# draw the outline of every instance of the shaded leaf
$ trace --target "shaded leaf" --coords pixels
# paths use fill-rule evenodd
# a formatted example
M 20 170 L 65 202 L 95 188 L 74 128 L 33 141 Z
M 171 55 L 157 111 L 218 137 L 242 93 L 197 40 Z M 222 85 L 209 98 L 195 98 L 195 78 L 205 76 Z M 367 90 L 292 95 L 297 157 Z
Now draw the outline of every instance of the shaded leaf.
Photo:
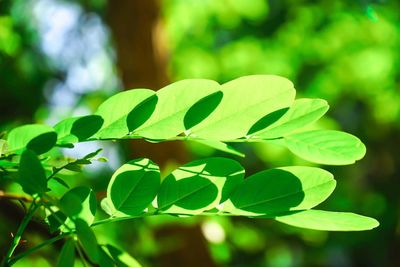
M 148 159 L 137 159 L 130 161 L 119 168 L 113 175 L 107 189 L 107 198 L 112 201 L 109 203 L 112 204 L 113 209 L 128 215 L 137 215 L 142 213 L 147 206 L 149 206 L 156 196 L 160 183 L 160 174 L 158 166 Z
M 116 247 L 109 244 L 108 244 L 104 247 L 103 247 L 105 252 L 113 259 L 117 267 L 139 267 L 143 266 L 141 265 L 130 255 L 126 252 Z
M 19 153 L 25 148 L 29 149 L 33 151 L 37 154 L 41 154 L 46 152 L 52 148 L 55 144 L 57 139 L 57 135 L 53 128 L 47 125 L 35 124 L 29 124 L 12 129 L 8 135 L 8 143 L 10 152 Z
M 188 111 L 200 100 L 217 91 L 220 86 L 217 82 L 203 79 L 189 79 L 187 80 L 182 80 L 171 84 L 157 91 L 158 102 L 152 115 L 144 124 L 134 131 L 135 134 L 149 139 L 166 139 L 177 136 L 186 130 L 185 123 L 185 117 Z M 197 119 L 194 115 L 189 118 L 186 117 L 186 123 L 193 123 Z M 209 104 L 207 101 L 203 107 Z
M 379 222 L 372 218 L 352 213 L 344 212 L 337 212 L 317 210 L 305 210 L 288 215 L 276 217 L 275 220 L 283 223 L 302 228 L 306 228 L 310 229 L 326 231 L 360 231 L 369 230 L 375 228 L 379 226 Z
M 96 198 L 93 190 L 88 187 L 80 186 L 81 187 L 76 187 L 70 190 L 66 193 L 62 197 L 59 202 L 61 210 L 69 217 L 74 220 L 79 219 L 83 220 L 89 225 L 93 222 L 96 211 Z
M 61 145 L 75 143 L 81 141 L 87 140 L 101 129 L 103 122 L 103 117 L 96 115 L 87 115 L 89 116 L 74 117 L 63 120 L 58 123 L 54 127 L 55 131 L 57 132 L 58 136 L 57 144 Z
M 312 123 L 316 121 L 320 118 L 326 113 L 329 108 L 328 104 L 325 100 L 319 99 L 297 99 L 289 109 L 276 121 L 264 128 L 252 134 L 252 138 L 262 138 L 266 139 L 271 138 L 276 138 L 280 137 L 285 136 Z
M 252 75 L 238 78 L 222 85 L 221 88 L 223 95 L 221 102 L 212 114 L 197 125 L 193 127 L 190 131 L 191 136 L 222 141 L 234 139 L 246 136 L 250 128 L 259 120 L 266 115 L 277 110 L 290 106 L 294 100 L 295 90 L 292 83 L 288 80 L 279 76 L 269 75 Z
M 75 243 L 74 239 L 70 238 L 68 239 L 67 239 L 62 248 L 61 251 L 57 264 L 57 267 L 72 267 L 74 266 L 75 258 Z
M 25 150 L 21 155 L 18 182 L 22 187 L 25 192 L 32 195 L 37 193 L 38 194 L 44 194 L 47 190 L 47 181 L 46 177 L 45 172 L 37 156 L 33 151 L 29 150 Z
M 80 242 L 85 253 L 88 257 L 93 263 L 98 263 L 99 257 L 99 251 L 96 237 L 92 230 L 84 220 L 78 219 L 75 221 L 76 231 L 77 235 Z
M 244 171 L 241 165 L 235 161 L 225 158 L 209 158 L 191 162 L 181 167 L 174 171 L 164 179 L 160 188 L 157 198 L 158 208 L 166 213 L 197 214 L 209 209 L 213 208 L 221 202 L 227 199 L 236 186 L 242 182 L 244 175 Z
M 146 102 L 146 100 L 152 100 L 155 93 L 153 90 L 145 89 L 134 89 L 121 92 L 109 98 L 101 104 L 95 113 L 96 115 L 100 115 L 104 121 L 102 129 L 94 136 L 98 138 L 121 138 L 127 135 L 130 131 L 134 130 L 128 127 L 128 117 L 131 113 L 136 115 L 131 116 L 136 116 L 137 120 L 143 123 L 150 115 L 146 112 L 133 112 L 139 105 L 153 102 Z M 130 117 L 130 121 L 132 121 L 134 117 Z
M 322 169 L 311 167 L 292 166 L 267 170 L 255 174 L 244 180 L 242 184 L 238 186 L 222 209 L 235 214 L 248 216 L 252 213 L 257 214 L 278 214 L 287 211 L 309 209 L 324 201 L 333 191 L 336 185 L 335 181 L 330 173 Z
M 53 213 L 49 215 L 48 215 L 46 219 L 49 226 L 49 229 L 50 233 L 53 233 L 60 229 L 60 228 L 67 219 L 66 215 L 60 211 L 57 211 Z
M 308 131 L 294 134 L 285 137 L 285 143 L 288 149 L 296 155 L 309 161 L 322 164 L 337 165 L 344 165 L 351 164 L 360 159 L 365 155 L 366 151 L 365 145 L 356 137 L 350 134 L 343 132 L 331 130 L 316 130 L 312 131 Z

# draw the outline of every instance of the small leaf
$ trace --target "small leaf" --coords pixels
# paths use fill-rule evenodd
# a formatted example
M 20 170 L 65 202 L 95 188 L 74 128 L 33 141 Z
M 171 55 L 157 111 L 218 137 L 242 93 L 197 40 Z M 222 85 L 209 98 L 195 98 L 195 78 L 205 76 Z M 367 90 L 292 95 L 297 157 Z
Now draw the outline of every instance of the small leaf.
M 312 131 L 308 131 L 294 134 L 285 137 L 285 143 L 288 149 L 296 155 L 309 161 L 322 164 L 337 165 L 344 165 L 351 164 L 360 159 L 365 155 L 366 151 L 365 145 L 356 137 L 350 134 L 343 132 L 331 130 L 316 130 Z
M 328 231 L 360 231 L 369 230 L 375 228 L 379 226 L 379 222 L 372 218 L 352 213 L 344 212 L 337 212 L 317 210 L 305 210 L 288 215 L 275 217 L 275 220 L 287 224 L 297 227 L 317 230 Z
M 53 128 L 49 126 L 45 125 L 35 124 L 28 124 L 30 125 L 25 125 L 12 129 L 8 135 L 9 152 L 19 153 L 25 148 L 29 149 L 33 151 L 37 154 L 42 154 L 46 152 L 52 148 L 55 144 L 57 139 L 57 135 Z
M 18 183 L 22 186 L 23 190 L 28 194 L 44 194 L 47 190 L 47 181 L 46 177 L 45 172 L 37 156 L 32 150 L 26 150 L 21 154 L 19 173 Z
M 93 231 L 92 230 L 84 220 L 78 219 L 75 221 L 76 231 L 77 235 L 80 242 L 85 253 L 88 257 L 93 263 L 98 263 L 99 257 L 99 251 L 96 237 Z
M 241 157 L 245 157 L 245 154 L 237 150 L 231 146 L 223 142 L 222 142 L 215 140 L 193 140 L 193 142 L 196 142 L 210 147 L 223 152 Z
M 116 211 L 111 202 L 108 198 L 105 198 L 101 200 L 100 205 L 101 207 L 108 215 L 113 216 L 116 212 Z
M 185 116 L 192 106 L 196 104 L 196 102 L 213 93 L 219 89 L 220 85 L 214 81 L 202 79 L 189 79 L 187 80 L 182 80 L 171 84 L 157 91 L 158 102 L 152 115 L 144 124 L 134 131 L 135 134 L 150 139 L 168 139 L 186 131 L 185 122 Z M 195 119 L 189 119 L 191 122 Z M 186 118 L 186 124 L 188 119 Z
M 191 162 L 181 167 L 174 171 L 164 179 L 160 188 L 157 198 L 158 208 L 166 213 L 191 214 L 198 214 L 205 210 L 212 209 L 222 201 L 226 200 L 237 185 L 242 182 L 244 175 L 244 171 L 241 165 L 235 161 L 225 158 L 209 158 Z
M 284 115 L 274 122 L 263 129 L 251 134 L 253 139 L 254 138 L 271 139 L 280 137 L 285 136 L 312 123 L 316 121 L 320 118 L 326 113 L 329 108 L 328 104 L 325 100 L 319 99 L 297 99 Z
M 266 115 L 279 109 L 288 107 L 292 104 L 295 94 L 295 90 L 292 83 L 288 80 L 282 77 L 271 75 L 252 75 L 238 78 L 222 85 L 221 89 L 223 97 L 220 103 L 213 113 L 197 125 L 190 130 L 190 136 L 208 139 L 223 141 L 244 137 L 252 126 L 259 120 Z
M 155 92 L 153 90 L 145 89 L 135 89 L 121 92 L 109 98 L 100 105 L 95 114 L 100 116 L 104 119 L 103 128 L 94 136 L 101 139 L 106 138 L 121 138 L 127 135 L 134 129 L 128 125 L 128 116 L 131 124 L 135 125 L 136 128 L 138 123 L 134 123 L 134 118 L 141 123 L 147 120 L 153 111 L 154 105 L 153 101 Z M 146 106 L 147 108 L 147 104 L 151 106 L 150 110 L 145 109 L 145 112 L 135 112 L 135 108 Z
M 278 214 L 287 211 L 309 209 L 324 201 L 334 190 L 336 183 L 331 174 L 325 170 L 313 167 L 291 166 L 267 170 L 255 174 L 245 179 L 241 185 L 237 186 L 227 203 L 224 204 L 223 210 L 236 214 L 250 216 L 249 212 L 256 214 Z
M 69 185 L 63 180 L 61 178 L 57 177 L 53 177 L 52 179 L 56 181 L 61 185 L 68 189 L 70 189 Z
M 60 200 L 60 207 L 63 212 L 69 217 L 74 220 L 79 219 L 83 220 L 90 225 L 93 222 L 96 211 L 96 198 L 94 193 L 92 189 L 87 187 L 81 186 L 80 187 L 76 187 L 70 190 L 66 193 L 63 196 Z
M 102 117 L 97 115 L 87 115 L 89 116 L 74 117 L 63 120 L 54 126 L 54 128 L 58 135 L 58 139 L 57 144 L 60 145 L 70 144 L 86 140 L 95 134 L 102 127 L 103 121 Z
M 75 242 L 72 238 L 68 238 L 64 244 L 62 249 L 57 263 L 57 267 L 72 267 L 74 266 L 75 258 Z
M 148 159 L 137 159 L 128 162 L 119 168 L 113 175 L 108 186 L 107 193 L 108 200 L 111 200 L 112 210 L 116 210 L 128 215 L 137 215 L 142 213 L 148 205 L 149 206 L 156 196 L 160 183 L 160 174 L 158 166 Z
M 103 149 L 101 148 L 99 149 L 98 149 L 95 151 L 88 154 L 83 157 L 83 159 L 91 159 L 98 155 Z

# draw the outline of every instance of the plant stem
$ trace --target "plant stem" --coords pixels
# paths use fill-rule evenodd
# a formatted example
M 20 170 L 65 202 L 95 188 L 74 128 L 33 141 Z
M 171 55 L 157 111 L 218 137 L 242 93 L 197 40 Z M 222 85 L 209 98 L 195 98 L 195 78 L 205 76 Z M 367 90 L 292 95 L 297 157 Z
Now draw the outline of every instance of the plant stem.
M 68 233 L 64 233 L 47 240 L 40 244 L 36 246 L 17 255 L 9 260 L 9 265 L 13 265 L 18 260 L 31 254 L 45 246 L 49 245 L 71 234 L 69 231 Z
M 32 202 L 32 203 L 27 213 L 24 217 L 13 239 L 13 241 L 6 255 L 4 263 L 9 263 L 9 261 L 18 245 L 19 245 L 23 233 L 29 222 L 32 218 L 36 210 L 39 206 L 36 202 Z

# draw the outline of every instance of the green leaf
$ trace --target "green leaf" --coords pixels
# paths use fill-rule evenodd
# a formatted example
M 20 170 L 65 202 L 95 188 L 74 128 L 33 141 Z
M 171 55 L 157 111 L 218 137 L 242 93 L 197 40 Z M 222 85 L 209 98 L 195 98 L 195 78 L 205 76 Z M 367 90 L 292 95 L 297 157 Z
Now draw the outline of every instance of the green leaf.
M 93 263 L 98 263 L 99 257 L 99 251 L 96 237 L 93 231 L 92 230 L 84 220 L 78 219 L 75 221 L 76 231 L 77 235 L 80 242 L 85 253 L 88 257 Z
M 148 121 L 133 132 L 137 135 L 151 139 L 168 139 L 182 133 L 186 130 L 185 123 L 196 121 L 197 118 L 189 118 L 185 117 L 189 111 L 198 101 L 203 99 L 209 95 L 216 92 L 220 86 L 217 82 L 203 79 L 190 79 L 186 80 L 182 80 L 171 84 L 157 91 L 158 102 L 154 112 Z M 202 112 L 210 113 L 205 107 L 206 110 L 202 110 Z M 198 115 L 190 112 L 195 116 Z
M 42 154 L 46 152 L 52 148 L 55 144 L 57 139 L 57 135 L 53 128 L 49 126 L 45 125 L 35 124 L 29 124 L 12 129 L 8 135 L 9 152 L 19 153 L 25 148 L 29 149 L 33 151 L 37 154 Z
M 70 238 L 68 239 L 67 239 L 63 246 L 57 263 L 57 267 L 72 267 L 74 266 L 75 258 L 75 243 L 74 239 Z
M 42 194 L 47 191 L 47 181 L 46 177 L 45 172 L 37 156 L 33 151 L 29 150 L 25 150 L 21 155 L 19 172 L 19 177 L 17 181 L 22 187 L 25 193 L 33 195 L 37 193 Z
M 79 186 L 81 187 L 76 187 L 66 192 L 60 200 L 59 204 L 62 211 L 69 217 L 73 220 L 80 219 L 85 221 L 89 225 L 93 222 L 96 211 L 96 198 L 94 193 L 92 189 L 84 186 Z
M 365 155 L 366 151 L 365 145 L 356 137 L 350 134 L 343 132 L 331 130 L 316 130 L 312 131 L 308 131 L 294 134 L 285 137 L 285 143 L 288 149 L 296 155 L 309 161 L 322 164 L 337 165 L 344 165 L 351 164 L 360 159 Z
M 190 130 L 190 136 L 223 141 L 230 140 L 246 136 L 250 128 L 259 120 L 267 114 L 283 108 L 288 107 L 292 104 L 295 94 L 295 90 L 292 83 L 288 80 L 282 77 L 271 75 L 254 75 L 250 76 L 245 76 L 231 81 L 222 85 L 221 88 L 223 95 L 221 102 L 212 114 Z
M 154 107 L 157 100 L 154 95 L 156 93 L 152 90 L 146 89 L 135 89 L 129 90 L 117 94 L 111 97 L 101 104 L 95 113 L 96 115 L 100 115 L 104 120 L 102 129 L 94 136 L 101 139 L 106 138 L 121 138 L 127 135 L 136 128 L 147 120 L 154 110 Z
M 126 252 L 114 246 L 107 244 L 105 247 L 103 246 L 104 251 L 108 256 L 112 258 L 116 265 L 116 266 L 121 267 L 139 267 L 143 266 L 141 265 L 131 256 Z
M 325 100 L 319 99 L 297 99 L 284 115 L 274 122 L 261 130 L 251 134 L 251 138 L 255 138 L 270 139 L 285 136 L 312 123 L 316 121 L 320 118 L 326 113 L 329 108 L 328 104 Z
M 131 215 L 137 215 L 142 213 L 149 206 L 156 196 L 160 183 L 160 172 L 158 166 L 148 159 L 142 159 L 137 159 L 130 161 L 119 168 L 113 175 L 107 189 L 107 197 L 111 202 L 113 209 L 114 209 L 124 214 Z
M 57 211 L 48 215 L 46 219 L 49 226 L 49 229 L 50 233 L 53 233 L 60 229 L 60 228 L 67 219 L 66 215 L 60 211 Z
M 70 189 L 69 185 L 63 180 L 61 178 L 57 177 L 55 177 L 51 178 L 59 184 L 68 189 Z
M 70 144 L 86 140 L 92 136 L 99 131 L 102 126 L 103 122 L 103 117 L 96 115 L 87 115 L 89 116 L 74 117 L 63 120 L 55 125 L 54 128 L 58 135 L 58 139 L 57 144 L 62 145 L 66 144 Z
M 278 214 L 287 211 L 309 209 L 324 201 L 333 191 L 337 182 L 333 179 L 333 175 L 322 169 L 313 167 L 291 166 L 263 171 L 255 174 L 244 180 L 242 184 L 238 186 L 229 199 L 224 205 L 223 210 L 235 214 L 248 216 L 252 213 L 257 214 Z
M 226 200 L 237 185 L 242 182 L 244 175 L 244 169 L 238 162 L 225 158 L 209 158 L 191 162 L 181 167 L 174 171 L 164 179 L 160 188 L 157 198 L 158 208 L 166 213 L 191 214 L 198 214 L 205 210 L 213 208 L 221 202 Z
M 195 142 L 208 146 L 217 150 L 225 152 L 229 154 L 235 155 L 241 157 L 245 157 L 245 154 L 237 150 L 231 146 L 223 142 L 222 142 L 215 140 L 193 140 L 193 142 Z
M 283 223 L 302 228 L 306 228 L 310 229 L 326 231 L 360 231 L 369 230 L 375 228 L 379 226 L 379 222 L 372 218 L 352 213 L 344 212 L 337 212 L 318 210 L 305 210 L 289 215 L 279 216 L 274 219 Z

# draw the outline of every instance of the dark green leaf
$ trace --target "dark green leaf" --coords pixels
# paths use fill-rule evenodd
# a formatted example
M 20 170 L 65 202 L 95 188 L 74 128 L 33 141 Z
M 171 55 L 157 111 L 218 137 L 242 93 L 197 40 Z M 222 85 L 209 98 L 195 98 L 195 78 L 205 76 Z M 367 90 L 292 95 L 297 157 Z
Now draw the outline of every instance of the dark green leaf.
M 47 181 L 46 177 L 45 172 L 37 156 L 33 151 L 29 150 L 25 150 L 21 156 L 18 182 L 22 187 L 25 192 L 32 195 L 37 193 L 42 194 L 47 191 Z
M 236 214 L 245 215 L 250 215 L 250 213 L 259 214 L 278 214 L 287 211 L 309 209 L 324 201 L 334 190 L 336 183 L 331 174 L 324 170 L 313 167 L 308 167 L 292 166 L 268 170 L 257 173 L 244 180 L 242 184 L 236 187 L 236 189 L 224 206 L 223 210 Z
M 75 243 L 74 239 L 70 238 L 68 239 L 67 239 L 62 249 L 58 260 L 57 267 L 72 267 L 74 266 L 75 258 Z
M 93 231 L 92 230 L 84 220 L 78 219 L 75 221 L 76 231 L 77 235 L 80 242 L 84 251 L 90 260 L 94 263 L 98 263 L 99 257 L 99 251 L 96 237 Z
M 94 193 L 89 187 L 79 186 L 81 187 L 76 187 L 70 190 L 66 193 L 63 196 L 60 200 L 60 207 L 63 212 L 69 217 L 74 220 L 79 219 L 86 221 L 89 225 L 93 222 L 96 211 L 96 198 Z

